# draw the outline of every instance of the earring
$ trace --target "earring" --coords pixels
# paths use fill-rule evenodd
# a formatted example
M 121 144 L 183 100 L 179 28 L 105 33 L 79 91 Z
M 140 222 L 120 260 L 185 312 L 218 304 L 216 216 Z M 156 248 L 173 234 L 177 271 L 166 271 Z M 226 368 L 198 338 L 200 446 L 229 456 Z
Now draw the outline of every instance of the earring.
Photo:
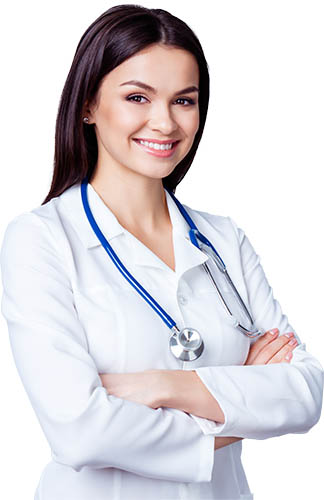
M 89 123 L 89 118 L 88 117 L 84 117 L 83 120 L 84 123 Z

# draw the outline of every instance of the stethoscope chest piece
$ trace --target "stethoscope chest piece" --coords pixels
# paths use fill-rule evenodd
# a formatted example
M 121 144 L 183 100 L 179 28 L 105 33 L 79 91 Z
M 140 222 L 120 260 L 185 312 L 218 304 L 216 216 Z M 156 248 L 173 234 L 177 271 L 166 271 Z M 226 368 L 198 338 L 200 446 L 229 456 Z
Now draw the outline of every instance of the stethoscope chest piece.
M 183 361 L 193 361 L 201 356 L 204 349 L 204 344 L 200 334 L 198 331 L 192 328 L 187 327 L 180 330 L 171 329 L 175 332 L 170 336 L 169 342 L 171 351 L 174 356 L 179 359 Z

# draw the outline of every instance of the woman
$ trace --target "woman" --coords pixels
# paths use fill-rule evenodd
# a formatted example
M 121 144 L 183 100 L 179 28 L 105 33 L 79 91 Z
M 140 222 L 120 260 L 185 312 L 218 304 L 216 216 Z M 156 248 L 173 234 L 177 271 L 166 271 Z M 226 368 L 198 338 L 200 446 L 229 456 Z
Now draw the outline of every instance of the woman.
M 324 373 L 318 361 L 305 350 L 272 294 L 258 258 L 247 237 L 232 219 L 184 207 L 187 213 L 224 259 L 235 286 L 251 313 L 256 331 L 266 332 L 257 339 L 239 332 L 233 317 L 227 312 L 206 270 L 213 261 L 188 236 L 189 225 L 178 208 L 173 192 L 192 164 L 205 124 L 209 95 L 208 67 L 198 39 L 185 23 L 162 9 L 149 9 L 136 5 L 120 5 L 107 10 L 87 29 L 80 41 L 63 91 L 56 124 L 55 165 L 51 189 L 41 206 L 15 217 L 7 227 L 1 251 L 3 290 L 2 311 L 8 323 L 10 339 L 17 369 L 52 451 L 52 460 L 44 469 L 34 498 L 39 500 L 174 499 L 253 499 L 241 463 L 242 438 L 263 439 L 288 433 L 307 432 L 320 418 Z M 197 329 L 204 340 L 190 361 L 169 345 L 170 333 L 161 318 L 133 287 L 109 252 L 110 246 L 128 271 L 181 328 Z M 91 214 L 100 231 L 94 229 Z

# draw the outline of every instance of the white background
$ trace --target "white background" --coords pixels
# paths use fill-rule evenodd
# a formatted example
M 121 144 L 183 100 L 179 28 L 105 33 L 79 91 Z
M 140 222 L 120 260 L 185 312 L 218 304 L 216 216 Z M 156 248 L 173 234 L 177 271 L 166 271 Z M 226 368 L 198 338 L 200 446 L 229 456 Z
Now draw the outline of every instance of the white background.
M 304 0 L 176 2 L 175 1 L 140 1 L 143 6 L 168 10 L 188 23 L 201 41 L 210 70 L 211 94 L 206 128 L 193 165 L 175 193 L 180 201 L 196 209 L 232 217 L 246 232 L 258 254 L 276 298 L 309 351 L 323 363 L 324 330 L 323 323 L 324 244 L 323 205 L 324 60 L 324 10 L 322 1 Z M 1 139 L 2 181 L 0 187 L 0 237 L 11 218 L 41 204 L 49 190 L 52 173 L 55 121 L 59 100 L 79 39 L 87 27 L 103 12 L 117 3 L 106 1 L 69 1 L 44 2 L 32 0 L 8 2 L 2 7 L 1 52 Z M 32 499 L 42 470 L 51 457 L 48 445 L 22 386 L 12 358 L 5 319 L 0 316 L 1 422 L 1 496 L 7 499 Z M 257 500 L 316 500 L 323 497 L 323 418 L 308 434 L 290 435 L 264 441 L 245 440 L 243 460 L 252 492 Z

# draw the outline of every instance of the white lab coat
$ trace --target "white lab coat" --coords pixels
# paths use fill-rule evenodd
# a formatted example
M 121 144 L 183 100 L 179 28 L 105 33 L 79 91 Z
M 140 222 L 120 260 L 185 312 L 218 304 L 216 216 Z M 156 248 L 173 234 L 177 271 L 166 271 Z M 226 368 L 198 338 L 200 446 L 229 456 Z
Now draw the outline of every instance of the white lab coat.
M 306 433 L 319 419 L 322 404 L 323 372 L 321 365 L 301 344 L 295 349 L 292 362 L 260 366 L 243 366 L 251 341 L 236 329 L 220 302 L 216 292 L 201 264 L 209 259 L 189 241 L 187 223 L 166 191 L 168 207 L 172 223 L 176 268 L 174 272 L 133 235 L 123 228 L 89 183 L 88 188 L 89 205 L 100 228 L 125 266 L 173 318 L 179 327 L 190 326 L 200 330 L 205 344 L 204 354 L 194 362 L 182 362 L 173 357 L 168 346 L 170 331 L 162 320 L 119 272 L 93 232 L 82 206 L 80 183 L 45 204 L 15 217 L 6 229 L 1 250 L 1 265 L 3 286 L 2 313 L 7 321 L 13 355 L 21 379 L 51 449 L 51 460 L 43 470 L 35 496 L 36 500 L 115 500 L 220 499 L 224 500 L 253 499 L 241 463 L 241 441 L 214 452 L 214 436 L 240 436 L 245 438 L 262 439 L 289 433 Z M 265 329 L 278 327 L 281 333 L 294 331 L 273 295 L 257 256 L 244 232 L 229 218 L 195 210 L 185 206 L 200 231 L 207 236 L 221 255 L 238 290 L 250 309 L 257 327 Z M 155 409 L 107 394 L 98 373 L 128 373 L 147 369 L 195 369 L 199 377 L 219 402 L 225 415 L 225 424 L 220 424 L 170 408 Z

